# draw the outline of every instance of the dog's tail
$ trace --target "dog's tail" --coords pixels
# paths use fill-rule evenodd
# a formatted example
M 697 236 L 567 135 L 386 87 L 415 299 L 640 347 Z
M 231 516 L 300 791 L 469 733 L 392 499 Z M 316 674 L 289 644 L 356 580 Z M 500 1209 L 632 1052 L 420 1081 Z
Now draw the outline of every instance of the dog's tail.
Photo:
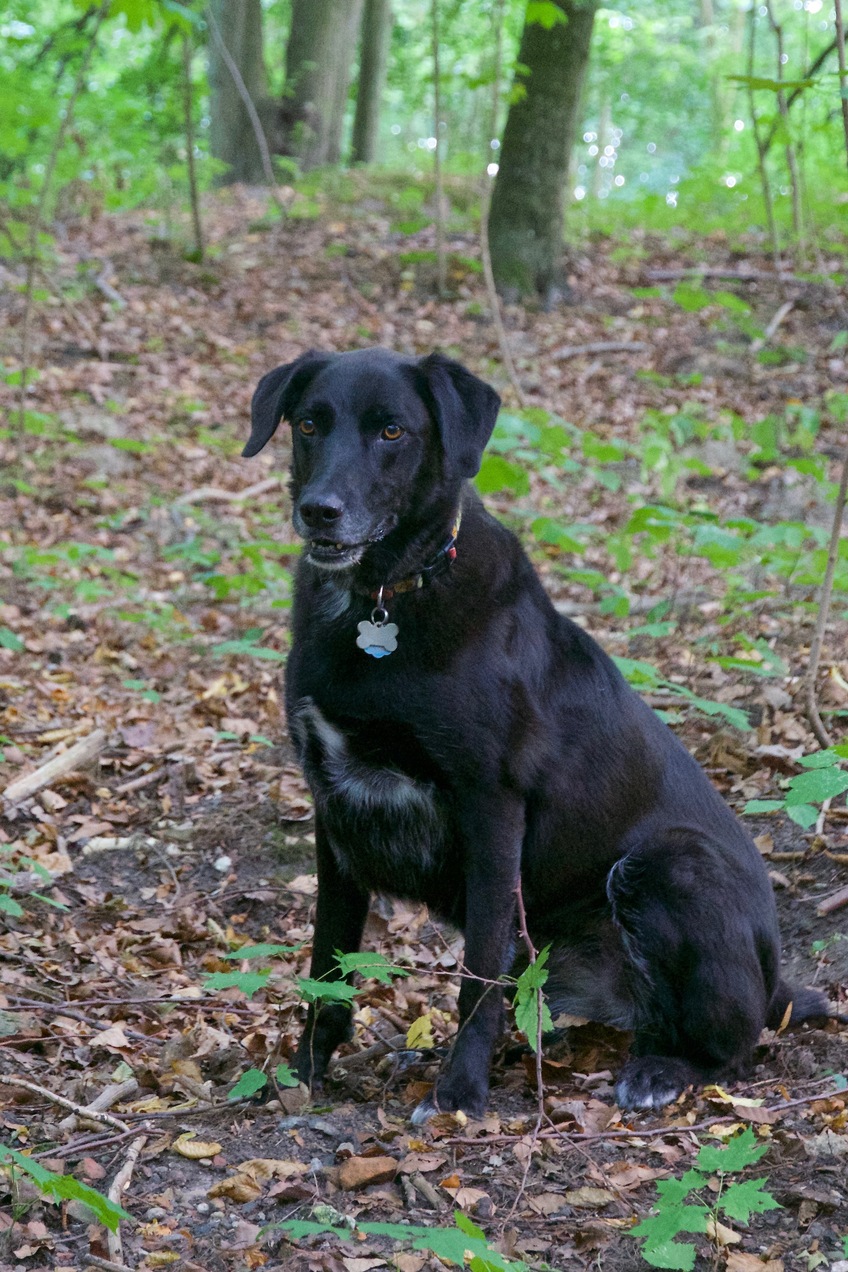
M 840 1015 L 821 990 L 811 988 L 792 986 L 781 980 L 778 984 L 767 1013 L 766 1024 L 770 1029 L 778 1029 L 783 1025 L 794 1025 L 810 1019 L 834 1019 L 848 1024 L 848 1017 Z

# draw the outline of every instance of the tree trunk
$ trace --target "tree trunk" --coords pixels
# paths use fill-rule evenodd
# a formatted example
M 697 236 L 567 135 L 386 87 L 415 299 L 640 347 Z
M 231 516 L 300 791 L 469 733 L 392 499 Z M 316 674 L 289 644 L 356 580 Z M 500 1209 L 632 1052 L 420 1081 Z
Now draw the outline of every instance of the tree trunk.
M 242 97 L 215 39 L 209 39 L 210 147 L 213 155 L 229 166 L 220 179 L 223 183 L 242 182 L 250 184 L 265 183 L 266 177 L 255 131 Z M 246 89 L 257 110 L 261 109 L 267 94 L 267 81 L 263 57 L 261 0 L 209 0 L 211 10 L 227 49 L 240 74 Z
M 298 157 L 303 170 L 339 161 L 346 104 L 362 0 L 293 0 L 291 26 L 286 55 L 286 96 L 283 102 L 283 151 Z
M 493 270 L 500 291 L 516 296 L 540 293 L 547 297 L 558 285 L 557 263 L 562 243 L 565 186 L 569 157 L 575 138 L 582 85 L 587 67 L 597 0 L 553 0 L 566 19 L 548 29 L 538 24 L 525 24 L 517 62 L 529 69 L 527 76 L 518 71 L 515 83 L 526 90 L 510 107 L 500 154 L 500 165 L 493 190 L 489 228 Z
M 381 102 L 385 79 L 392 28 L 391 0 L 366 0 L 362 21 L 360 66 L 356 110 L 353 128 L 351 159 L 352 163 L 373 163 L 377 156 Z

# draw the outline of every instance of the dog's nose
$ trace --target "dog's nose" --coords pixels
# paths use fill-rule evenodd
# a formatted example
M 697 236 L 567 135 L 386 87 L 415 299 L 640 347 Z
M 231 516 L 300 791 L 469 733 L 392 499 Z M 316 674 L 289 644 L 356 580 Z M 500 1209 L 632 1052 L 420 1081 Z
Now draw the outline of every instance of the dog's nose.
M 303 520 L 310 530 L 320 531 L 319 530 L 332 528 L 342 515 L 343 509 L 341 502 L 330 497 L 328 497 L 321 501 L 314 501 L 302 503 L 299 510 Z

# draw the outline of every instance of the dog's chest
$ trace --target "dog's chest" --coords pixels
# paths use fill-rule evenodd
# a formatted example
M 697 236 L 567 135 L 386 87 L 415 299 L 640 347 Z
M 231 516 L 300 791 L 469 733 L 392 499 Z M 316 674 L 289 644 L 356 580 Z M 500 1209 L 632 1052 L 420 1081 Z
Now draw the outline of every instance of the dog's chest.
M 303 698 L 293 712 L 292 725 L 302 764 L 333 852 L 342 871 L 371 890 L 420 898 L 428 892 L 427 880 L 438 867 L 447 838 L 447 820 L 444 799 L 435 782 L 414 777 L 380 753 L 371 754 L 341 727 L 327 719 L 311 698 Z

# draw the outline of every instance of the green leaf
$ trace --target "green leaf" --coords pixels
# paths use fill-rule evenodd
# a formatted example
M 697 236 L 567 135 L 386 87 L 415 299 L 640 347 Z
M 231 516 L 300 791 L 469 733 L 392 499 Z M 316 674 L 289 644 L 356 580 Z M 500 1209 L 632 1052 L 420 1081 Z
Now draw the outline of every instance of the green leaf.
M 232 951 L 222 956 L 225 960 L 238 960 L 258 958 L 270 958 L 299 951 L 302 947 L 303 942 L 295 945 L 286 945 L 270 943 L 261 943 L 259 944 L 242 946 L 238 950 Z
M 758 1141 L 753 1131 L 749 1127 L 729 1140 L 725 1146 L 721 1147 L 706 1145 L 701 1148 L 697 1158 L 697 1164 L 703 1171 L 724 1173 L 741 1171 L 759 1160 L 768 1151 L 768 1145 Z
M 77 1200 L 89 1208 L 96 1220 L 114 1232 L 122 1220 L 132 1220 L 132 1215 L 92 1188 L 82 1183 L 70 1175 L 58 1175 L 17 1150 L 5 1145 L 0 1145 L 0 1166 L 12 1164 L 30 1177 L 44 1196 L 54 1200 Z
M 299 1085 L 300 1080 L 297 1074 L 292 1070 L 288 1064 L 280 1063 L 275 1070 L 275 1080 L 280 1086 L 289 1087 L 295 1087 Z
M 752 1213 L 758 1213 L 782 1207 L 770 1193 L 763 1191 L 762 1186 L 768 1181 L 764 1178 L 731 1183 L 722 1191 L 718 1206 L 729 1218 L 747 1224 Z
M 410 974 L 404 969 L 397 967 L 379 952 L 356 952 L 343 954 L 336 950 L 336 960 L 343 975 L 348 976 L 355 971 L 364 977 L 372 978 L 383 984 L 390 984 L 394 976 L 406 976 Z
M 567 16 L 561 8 L 550 0 L 529 0 L 527 7 L 525 18 L 526 25 L 539 25 L 548 31 L 558 24 L 567 25 Z
M 819 811 L 815 806 L 805 804 L 786 806 L 785 810 L 790 819 L 804 829 L 809 829 L 815 825 L 818 819 Z
M 797 762 L 805 768 L 811 769 L 820 768 L 826 768 L 834 766 L 842 756 L 840 754 L 839 749 L 831 747 L 802 757 Z
M 228 1095 L 228 1100 L 233 1100 L 250 1097 L 267 1085 L 268 1080 L 267 1075 L 257 1069 L 253 1068 L 244 1072 Z
M 506 490 L 522 495 L 527 494 L 531 488 L 528 474 L 525 469 L 499 455 L 489 453 L 484 456 L 480 469 L 475 479 L 475 485 L 481 494 L 497 493 Z
M 0 913 L 6 913 L 13 917 L 23 917 L 24 911 L 20 904 L 5 892 L 0 891 Z
M 351 1002 L 357 995 L 359 990 L 343 981 L 324 981 L 308 978 L 297 978 L 296 983 L 301 996 L 307 1003 L 320 1001 L 337 1002 Z
M 682 282 L 677 285 L 673 294 L 673 300 L 686 312 L 697 312 L 704 309 L 715 302 L 712 294 L 699 285 L 689 282 Z
M 786 806 L 802 804 L 821 804 L 824 800 L 835 797 L 848 789 L 848 772 L 836 766 L 812 769 L 793 778 L 789 785 L 786 796 Z
M 548 979 L 549 973 L 545 965 L 550 951 L 549 945 L 539 952 L 535 961 L 527 966 L 517 979 L 515 999 L 515 1017 L 516 1025 L 527 1037 L 531 1049 L 535 1052 L 537 1047 L 539 1026 L 539 1009 L 540 993 Z M 553 1026 L 549 1008 L 542 997 L 541 1008 L 541 1027 L 543 1033 L 551 1030 Z
M 230 988 L 237 988 L 246 994 L 250 998 L 259 990 L 265 987 L 270 976 L 270 969 L 252 972 L 214 973 L 206 976 L 203 982 L 203 989 L 214 991 Z
M 672 1269 L 678 1272 L 689 1272 L 694 1266 L 696 1251 L 694 1246 L 690 1243 L 682 1243 L 670 1240 L 656 1245 L 642 1247 L 642 1257 L 651 1266 L 664 1269 Z
M 774 813 L 783 809 L 784 805 L 783 801 L 769 800 L 750 800 L 745 805 L 743 811 L 746 815 Z
M 7 627 L 0 627 L 0 648 L 4 648 L 16 652 L 20 652 L 25 648 L 23 640 Z

